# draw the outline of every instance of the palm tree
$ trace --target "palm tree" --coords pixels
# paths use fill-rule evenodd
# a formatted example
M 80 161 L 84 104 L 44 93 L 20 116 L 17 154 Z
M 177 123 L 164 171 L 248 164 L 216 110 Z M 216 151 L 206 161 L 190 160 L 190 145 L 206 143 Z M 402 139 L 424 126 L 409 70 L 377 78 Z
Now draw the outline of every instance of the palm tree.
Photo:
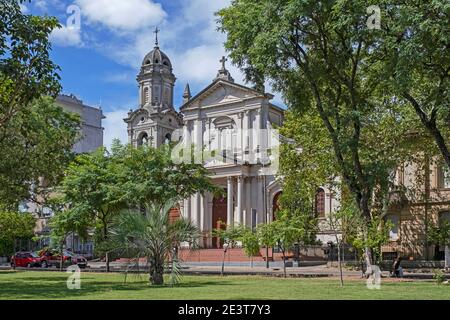
M 179 275 L 178 248 L 182 242 L 188 242 L 193 245 L 196 245 L 200 235 L 198 228 L 184 218 L 171 222 L 169 218 L 169 211 L 173 204 L 166 204 L 161 210 L 161 206 L 149 205 L 147 206 L 144 214 L 140 211 L 127 210 L 122 212 L 117 218 L 115 225 L 111 230 L 111 239 L 115 248 L 124 250 L 123 252 L 133 253 L 137 258 L 142 257 L 147 257 L 151 285 L 163 285 L 164 281 L 163 277 L 164 271 L 170 260 L 172 263 L 172 279 L 174 284 L 179 281 Z

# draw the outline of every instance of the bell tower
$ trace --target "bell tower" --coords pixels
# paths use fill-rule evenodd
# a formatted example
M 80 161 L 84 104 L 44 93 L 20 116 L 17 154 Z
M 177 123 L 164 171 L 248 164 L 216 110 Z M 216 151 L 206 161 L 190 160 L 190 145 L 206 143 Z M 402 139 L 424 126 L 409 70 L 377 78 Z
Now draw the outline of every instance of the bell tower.
M 160 50 L 159 46 L 158 35 L 159 30 L 158 27 L 155 31 L 156 37 L 154 49 L 147 54 L 143 60 L 140 72 L 137 78 L 139 85 L 140 103 L 140 107 L 144 107 L 151 111 L 155 111 L 174 108 L 174 102 L 173 100 L 176 77 L 174 76 L 171 62 L 168 56 Z
M 155 34 L 155 48 L 144 57 L 137 79 L 139 87 L 139 107 L 136 111 L 130 110 L 128 117 L 125 121 L 128 125 L 129 142 L 135 146 L 146 144 L 150 146 L 157 147 L 165 143 L 172 141 L 173 132 L 182 126 L 182 121 L 181 116 L 174 110 L 174 88 L 176 80 L 170 59 L 159 47 L 158 34 L 160 30 L 156 27 Z

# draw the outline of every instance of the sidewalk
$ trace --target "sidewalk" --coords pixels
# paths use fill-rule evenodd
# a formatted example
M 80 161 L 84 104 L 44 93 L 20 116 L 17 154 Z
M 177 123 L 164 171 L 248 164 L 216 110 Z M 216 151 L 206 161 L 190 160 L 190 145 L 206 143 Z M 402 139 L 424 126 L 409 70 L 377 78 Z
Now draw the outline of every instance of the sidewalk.
M 224 275 L 249 275 L 272 276 L 279 277 L 284 276 L 282 263 L 270 263 L 270 268 L 266 268 L 264 262 L 264 266 L 256 265 L 252 268 L 248 265 L 240 262 L 229 262 L 225 264 Z M 287 267 L 286 272 L 288 277 L 308 278 L 315 277 L 339 277 L 340 273 L 338 267 L 329 267 L 325 264 L 320 265 L 295 267 Z M 182 263 L 182 270 L 183 274 L 200 275 L 221 275 L 221 263 Z M 414 270 L 409 271 L 404 270 L 404 279 L 433 279 L 433 273 L 414 272 Z M 343 270 L 343 277 L 361 278 L 362 274 L 360 270 Z M 89 263 L 90 271 L 95 272 L 95 271 L 104 272 L 106 268 L 105 263 Z M 113 262 L 110 265 L 110 271 L 126 271 L 126 264 Z M 389 271 L 382 271 L 382 278 L 389 278 Z M 143 271 L 146 267 L 143 263 L 138 267 Z
M 271 263 L 269 268 L 259 265 L 253 267 L 242 265 L 242 263 L 237 262 L 225 264 L 224 275 L 233 275 L 248 276 L 253 275 L 279 277 L 284 276 L 283 267 L 276 263 Z M 327 277 L 336 278 L 340 275 L 338 267 L 327 267 L 327 265 L 319 265 L 315 266 L 286 267 L 287 277 L 302 278 L 322 278 Z M 188 275 L 221 275 L 221 264 L 217 264 L 205 263 L 201 264 L 197 263 L 182 263 L 182 273 Z M 433 273 L 429 272 L 420 272 L 416 270 L 404 270 L 404 279 L 427 280 L 433 279 Z M 103 262 L 90 262 L 87 269 L 82 269 L 82 272 L 106 272 L 106 264 Z M 125 272 L 128 266 L 124 263 L 111 262 L 110 267 L 110 272 Z M 361 271 L 343 270 L 343 277 L 359 278 L 363 277 Z M 45 269 L 41 268 L 23 269 L 18 268 L 18 270 L 53 272 L 60 271 L 56 268 L 51 268 Z M 139 268 L 141 272 L 146 272 L 146 265 L 140 263 Z M 389 272 L 382 270 L 382 278 L 389 278 Z M 9 265 L 2 265 L 0 270 L 11 270 Z M 130 266 L 128 272 L 137 272 L 136 268 Z M 450 279 L 450 274 L 447 273 L 447 279 Z

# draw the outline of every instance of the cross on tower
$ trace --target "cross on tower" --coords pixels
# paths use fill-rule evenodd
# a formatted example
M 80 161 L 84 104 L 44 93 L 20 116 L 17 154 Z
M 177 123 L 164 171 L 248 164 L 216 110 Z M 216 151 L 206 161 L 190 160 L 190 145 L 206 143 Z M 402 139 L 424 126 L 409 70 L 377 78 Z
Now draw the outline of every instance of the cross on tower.
M 155 44 L 157 46 L 159 45 L 158 38 L 158 34 L 160 31 L 161 30 L 157 27 L 156 27 L 154 32 L 155 34 L 155 39 L 156 37 Z
M 220 61 L 222 64 L 222 70 L 226 70 L 225 64 L 227 60 L 228 61 L 224 55 Z

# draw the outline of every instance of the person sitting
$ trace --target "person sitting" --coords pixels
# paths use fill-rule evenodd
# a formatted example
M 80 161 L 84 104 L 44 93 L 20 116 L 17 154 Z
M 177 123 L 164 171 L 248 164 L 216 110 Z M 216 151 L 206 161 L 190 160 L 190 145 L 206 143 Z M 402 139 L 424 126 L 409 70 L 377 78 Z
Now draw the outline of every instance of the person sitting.
M 392 271 L 392 276 L 395 277 L 399 278 L 403 278 L 403 270 L 401 266 L 402 257 L 397 257 L 393 264 Z

